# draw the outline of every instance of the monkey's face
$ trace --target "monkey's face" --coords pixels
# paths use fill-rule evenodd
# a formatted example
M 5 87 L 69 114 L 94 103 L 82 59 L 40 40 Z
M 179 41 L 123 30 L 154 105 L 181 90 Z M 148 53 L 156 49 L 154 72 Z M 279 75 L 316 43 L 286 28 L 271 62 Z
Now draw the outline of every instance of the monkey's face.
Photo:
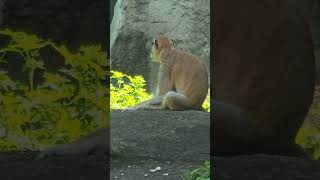
M 166 36 L 159 36 L 159 37 L 153 40 L 151 51 L 151 57 L 153 62 L 160 62 L 160 55 L 162 51 L 170 49 L 174 44 L 173 40 Z

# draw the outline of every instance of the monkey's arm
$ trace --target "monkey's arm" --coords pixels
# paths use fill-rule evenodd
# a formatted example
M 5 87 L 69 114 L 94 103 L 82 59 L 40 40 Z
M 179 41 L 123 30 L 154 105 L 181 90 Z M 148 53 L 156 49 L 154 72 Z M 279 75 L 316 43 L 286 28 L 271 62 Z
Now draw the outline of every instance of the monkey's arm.
M 169 69 L 165 66 L 160 65 L 159 69 L 158 80 L 156 96 L 153 98 L 149 100 L 143 102 L 135 106 L 124 109 L 125 110 L 150 110 L 165 109 L 165 108 L 162 104 L 164 97 L 166 93 L 173 90 L 174 88 L 172 81 L 170 78 L 170 76 Z
M 65 144 L 56 146 L 45 151 L 39 154 L 36 158 L 37 159 L 45 159 L 51 156 L 55 156 L 74 155 L 87 155 L 93 153 L 100 153 L 100 154 L 109 152 L 109 128 L 105 128 L 107 129 L 101 129 L 70 144 Z

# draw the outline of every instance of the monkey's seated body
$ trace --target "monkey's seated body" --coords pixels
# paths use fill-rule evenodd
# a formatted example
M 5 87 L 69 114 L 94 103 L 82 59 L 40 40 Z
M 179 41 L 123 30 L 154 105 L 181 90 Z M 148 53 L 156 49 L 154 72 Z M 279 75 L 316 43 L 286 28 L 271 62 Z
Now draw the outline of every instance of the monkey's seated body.
M 196 56 L 177 50 L 173 45 L 173 41 L 169 38 L 165 36 L 159 36 L 154 42 L 152 48 L 152 54 L 154 62 L 160 62 L 158 81 L 157 95 L 153 98 L 128 109 L 129 110 L 158 109 L 181 110 L 201 110 L 203 102 L 205 99 L 208 92 L 208 76 L 204 65 Z M 36 159 L 44 159 L 51 156 L 76 155 L 85 155 L 96 152 L 109 153 L 109 139 L 108 134 L 109 128 L 98 131 L 73 143 L 69 144 L 59 145 L 43 152 Z
M 175 111 L 184 110 L 202 110 L 202 105 L 208 93 L 208 76 L 203 62 L 193 55 L 176 49 L 172 40 L 166 36 L 160 36 L 153 41 L 151 57 L 152 56 L 152 61 L 160 63 L 156 96 L 149 100 L 141 103 L 133 107 L 128 108 L 125 110 L 146 110 L 167 109 Z

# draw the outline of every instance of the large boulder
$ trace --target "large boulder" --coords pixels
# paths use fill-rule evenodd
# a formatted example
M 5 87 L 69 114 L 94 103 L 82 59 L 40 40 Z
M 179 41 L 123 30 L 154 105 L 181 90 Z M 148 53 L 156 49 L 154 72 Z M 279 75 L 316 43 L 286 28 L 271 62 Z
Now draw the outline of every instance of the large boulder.
M 210 0 L 204 0 L 198 1 L 180 0 L 118 0 L 114 9 L 114 16 L 111 25 L 110 43 L 111 53 L 112 69 L 124 72 L 128 74 L 138 74 L 143 75 L 147 82 L 149 90 L 154 90 L 157 82 L 157 78 L 158 65 L 150 63 L 150 51 L 152 39 L 160 34 L 167 34 L 173 38 L 178 48 L 199 56 L 206 64 L 209 72 L 210 31 Z
M 111 160 L 110 164 L 111 170 L 111 179 L 131 180 L 150 179 L 159 179 L 172 180 L 181 179 L 185 171 L 193 169 L 203 164 L 205 160 L 210 160 L 210 113 L 197 111 L 126 111 L 122 112 L 118 111 L 111 111 L 110 131 L 111 137 Z M 154 172 L 149 171 L 159 166 L 161 170 Z
M 116 111 L 111 112 L 110 132 L 111 140 L 111 155 L 127 156 L 132 157 L 142 157 L 162 159 L 167 160 L 172 159 L 176 160 L 180 159 L 187 160 L 209 160 L 210 144 L 210 113 L 198 111 L 125 111 L 124 112 Z

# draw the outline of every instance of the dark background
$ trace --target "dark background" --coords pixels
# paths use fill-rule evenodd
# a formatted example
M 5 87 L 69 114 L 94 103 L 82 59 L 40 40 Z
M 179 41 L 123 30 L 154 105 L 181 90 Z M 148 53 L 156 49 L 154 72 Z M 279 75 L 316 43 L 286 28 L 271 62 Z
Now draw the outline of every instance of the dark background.
M 48 38 L 52 39 L 55 43 L 62 43 L 67 45 L 72 49 L 77 48 L 81 45 L 90 44 L 101 44 L 104 49 L 109 53 L 109 20 L 108 15 L 110 15 L 107 9 L 108 9 L 109 2 L 104 0 L 30 0 L 4 0 L 2 10 L 2 20 L 3 22 L 2 27 L 8 27 L 14 30 L 19 30 L 36 34 L 45 39 Z

